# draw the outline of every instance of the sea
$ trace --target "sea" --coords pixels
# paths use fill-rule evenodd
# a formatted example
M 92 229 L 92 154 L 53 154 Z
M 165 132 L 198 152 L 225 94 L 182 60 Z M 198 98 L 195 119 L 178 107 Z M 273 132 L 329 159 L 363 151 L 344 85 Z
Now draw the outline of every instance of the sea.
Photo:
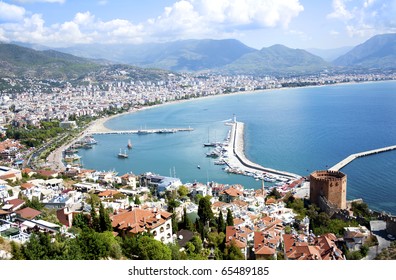
M 117 130 L 173 128 L 192 128 L 192 131 L 160 134 L 149 134 L 93 135 L 98 142 L 92 149 L 79 151 L 84 167 L 101 171 L 115 170 L 121 175 L 126 173 L 141 174 L 147 172 L 180 178 L 183 183 L 205 182 L 216 182 L 224 184 L 240 184 L 247 188 L 261 188 L 261 181 L 256 181 L 251 177 L 226 173 L 223 166 L 214 164 L 215 159 L 206 157 L 211 148 L 203 147 L 203 143 L 225 140 L 230 127 L 225 124 L 235 116 L 237 120 L 245 123 L 245 154 L 250 160 L 263 166 L 295 173 L 305 177 L 315 170 L 328 169 L 351 154 L 392 145 L 396 145 L 396 81 L 378 82 L 342 84 L 323 86 L 267 90 L 202 98 L 150 108 L 111 119 L 105 123 L 106 127 Z M 357 159 L 342 169 L 347 176 L 347 200 L 361 198 L 374 210 L 396 214 L 396 150 Z M 124 152 L 130 139 L 134 148 L 125 151 L 130 155 L 124 159 L 116 157 L 120 150 Z

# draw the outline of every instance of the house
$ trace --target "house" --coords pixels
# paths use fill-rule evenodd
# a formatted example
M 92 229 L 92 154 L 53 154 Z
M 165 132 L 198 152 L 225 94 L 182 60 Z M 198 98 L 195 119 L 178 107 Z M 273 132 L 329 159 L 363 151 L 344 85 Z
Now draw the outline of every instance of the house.
M 122 194 L 119 191 L 115 190 L 107 190 L 103 191 L 98 194 L 99 198 L 104 199 L 111 198 L 115 195 Z
M 358 250 L 360 250 L 361 247 L 366 241 L 371 234 L 369 230 L 364 226 L 361 226 L 357 227 L 345 227 L 344 230 L 344 240 L 348 249 L 349 250 L 353 251 Z
M 243 190 L 240 188 L 236 186 L 232 186 L 227 189 L 223 190 L 220 194 L 223 199 L 221 200 L 227 202 L 232 202 L 238 199 L 239 199 L 240 196 L 243 196 Z
M 271 231 L 257 232 L 258 231 L 254 232 L 254 251 L 255 259 L 258 260 L 271 260 L 276 259 L 277 253 L 277 248 L 280 247 L 281 241 L 281 235 L 275 231 Z
M 49 178 L 54 178 L 58 177 L 59 173 L 57 171 L 49 170 L 37 170 L 36 173 L 44 177 Z
M 150 173 L 143 174 L 145 175 L 140 176 L 140 186 L 147 187 L 148 187 L 153 190 L 157 193 L 162 193 L 169 190 L 175 190 L 179 188 L 182 184 L 182 183 L 179 178 L 167 177 L 154 174 Z
M 4 220 L 9 221 L 11 216 L 11 212 L 0 209 L 0 220 Z
M 136 188 L 137 183 L 136 179 L 136 175 L 130 174 L 127 173 L 120 177 L 121 179 L 121 183 L 124 185 L 126 185 L 132 188 L 132 190 L 135 190 Z
M 304 240 L 293 234 L 284 234 L 283 236 L 284 244 L 284 248 L 285 258 L 291 260 L 321 260 L 319 248 L 317 246 L 309 245 L 307 241 L 308 240 Z
M 172 221 L 172 213 L 165 211 L 159 211 L 155 208 L 147 209 L 133 208 L 129 210 L 121 210 L 117 213 L 112 215 L 111 217 L 113 229 L 122 236 L 128 236 L 142 233 L 147 232 L 152 233 L 155 239 L 164 243 L 169 243 L 173 242 Z
M 25 201 L 20 199 L 11 199 L 13 200 L 8 200 L 6 205 L 4 205 L 2 209 L 4 210 L 13 212 L 21 208 L 25 203 Z M 6 208 L 8 209 L 5 209 Z
M 235 200 L 230 203 L 230 204 L 235 207 L 239 209 L 241 211 L 246 211 L 248 207 L 248 203 L 244 201 L 240 200 Z
M 316 237 L 315 240 L 314 244 L 320 248 L 321 259 L 324 260 L 341 260 L 345 259 L 345 258 L 342 252 L 337 246 L 336 244 L 337 238 L 333 233 L 328 233 L 321 236 Z
M 22 169 L 22 174 L 25 174 L 29 177 L 34 176 L 32 175 L 36 174 L 36 172 L 29 168 L 26 168 Z
M 3 201 L 9 197 L 8 189 L 7 186 L 3 185 L 0 185 L 0 203 L 5 202 Z
M 78 214 L 71 211 L 70 211 L 68 207 L 63 208 L 59 209 L 56 211 L 56 215 L 60 223 L 66 226 L 66 227 L 70 227 L 72 226 L 74 214 Z
M 20 210 L 14 212 L 18 215 L 18 216 L 24 219 L 26 219 L 30 220 L 34 219 L 42 213 L 42 212 L 32 208 L 28 207 L 27 207 Z
M 283 234 L 285 258 L 292 260 L 344 260 L 345 258 L 341 250 L 337 247 L 336 242 L 337 239 L 334 234 L 330 233 L 318 237 L 293 234 Z
M 3 180 L 15 182 L 22 179 L 22 175 L 20 170 L 4 166 L 0 166 L 0 179 Z
M 229 245 L 233 244 L 240 249 L 245 258 L 246 259 L 247 259 L 248 247 L 247 243 L 248 239 L 247 237 L 248 233 L 242 233 L 239 228 L 240 227 L 232 226 L 227 226 L 226 229 L 226 246 L 231 246 Z

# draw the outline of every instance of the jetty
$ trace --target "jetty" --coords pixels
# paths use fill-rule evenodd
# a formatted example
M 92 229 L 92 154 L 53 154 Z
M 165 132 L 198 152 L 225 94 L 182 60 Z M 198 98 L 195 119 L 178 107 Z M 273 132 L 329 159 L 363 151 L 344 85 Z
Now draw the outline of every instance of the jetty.
M 226 160 L 227 165 L 231 168 L 237 168 L 246 172 L 260 172 L 283 177 L 287 179 L 299 179 L 302 177 L 300 175 L 288 172 L 265 167 L 262 166 L 247 159 L 244 153 L 244 142 L 243 138 L 244 132 L 244 123 L 235 121 L 227 124 L 231 125 L 231 130 L 230 141 L 228 147 L 228 154 L 229 156 Z
M 392 145 L 394 146 L 390 146 L 382 148 L 376 149 L 358 153 L 352 154 L 333 166 L 328 170 L 334 171 L 338 171 L 343 168 L 354 160 L 358 158 L 359 158 L 376 154 L 389 151 L 396 150 L 396 145 Z
M 102 130 L 88 131 L 88 133 L 93 135 L 114 134 L 151 134 L 156 133 L 160 134 L 171 133 L 182 132 L 189 131 L 193 131 L 193 128 L 188 127 L 190 128 L 170 128 L 150 129 L 129 130 L 109 130 L 111 129 Z

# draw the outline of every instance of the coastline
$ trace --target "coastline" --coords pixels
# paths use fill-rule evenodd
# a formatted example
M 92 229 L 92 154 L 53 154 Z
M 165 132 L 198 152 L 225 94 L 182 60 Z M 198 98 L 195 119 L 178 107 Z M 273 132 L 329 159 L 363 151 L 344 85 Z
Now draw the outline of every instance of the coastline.
M 77 141 L 86 136 L 100 132 L 105 132 L 116 131 L 105 126 L 109 120 L 123 116 L 136 113 L 145 110 L 152 109 L 168 105 L 190 102 L 202 99 L 221 97 L 227 96 L 244 95 L 266 93 L 274 91 L 300 88 L 304 88 L 334 86 L 338 86 L 351 84 L 372 83 L 395 81 L 391 79 L 390 80 L 372 81 L 366 81 L 358 82 L 354 81 L 334 83 L 335 84 L 313 85 L 309 85 L 298 87 L 285 87 L 255 90 L 231 92 L 204 96 L 180 100 L 174 100 L 150 106 L 143 106 L 138 109 L 134 108 L 122 113 L 100 118 L 93 121 L 75 138 L 69 142 L 55 149 L 47 158 L 47 167 L 55 170 L 64 171 L 66 167 L 63 161 L 63 151 Z M 247 160 L 244 151 L 243 135 L 240 141 L 242 146 L 239 153 Z

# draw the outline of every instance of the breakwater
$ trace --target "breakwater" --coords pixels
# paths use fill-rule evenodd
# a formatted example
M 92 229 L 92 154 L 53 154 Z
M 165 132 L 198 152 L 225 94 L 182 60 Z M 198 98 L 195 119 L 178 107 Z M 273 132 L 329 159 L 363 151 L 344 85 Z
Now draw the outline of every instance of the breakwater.
M 282 177 L 286 179 L 300 179 L 302 176 L 292 173 L 288 172 L 265 167 L 258 164 L 254 163 L 247 159 L 244 153 L 244 142 L 243 138 L 244 132 L 244 123 L 234 121 L 236 122 L 230 123 L 231 127 L 231 133 L 230 140 L 228 146 L 228 158 L 225 160 L 229 168 L 236 169 L 242 172 L 248 172 L 257 174 L 257 172 L 265 173 L 274 176 L 278 176 Z
M 394 150 L 396 149 L 396 145 L 392 145 L 394 146 L 389 146 L 382 148 L 376 149 L 358 153 L 352 154 L 333 166 L 328 170 L 334 171 L 338 171 L 350 163 L 354 160 L 361 157 L 369 156 L 375 154 L 381 153 Z

